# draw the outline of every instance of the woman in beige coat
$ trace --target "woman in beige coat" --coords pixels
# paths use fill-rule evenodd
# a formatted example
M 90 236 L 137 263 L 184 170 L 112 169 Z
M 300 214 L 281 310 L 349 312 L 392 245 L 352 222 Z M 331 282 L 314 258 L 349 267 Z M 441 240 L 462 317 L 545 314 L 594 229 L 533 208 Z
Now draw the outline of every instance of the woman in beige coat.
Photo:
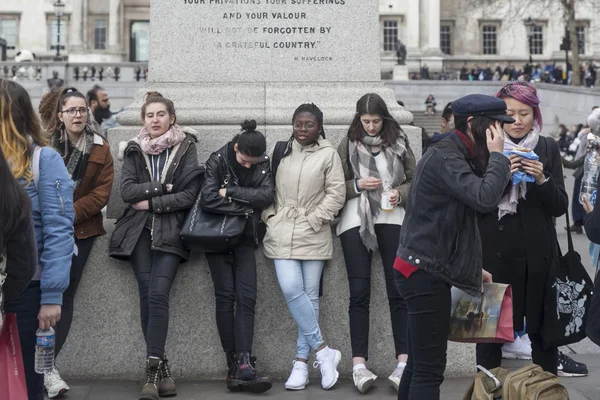
M 313 104 L 303 104 L 295 112 L 293 118 L 293 136 L 284 146 L 284 154 L 275 154 L 274 159 L 280 160 L 275 178 L 276 184 L 276 199 L 274 205 L 262 213 L 267 226 L 267 232 L 264 242 L 264 255 L 274 260 L 277 277 L 291 313 L 298 326 L 297 354 L 293 369 L 285 387 L 290 390 L 302 390 L 308 382 L 308 361 L 311 351 L 316 351 L 316 365 L 320 365 L 322 377 L 321 384 L 325 390 L 334 386 L 338 378 L 337 366 L 341 359 L 341 353 L 326 346 L 318 324 L 319 300 L 319 283 L 325 261 L 332 258 L 333 248 L 330 224 L 345 202 L 345 182 L 341 161 L 335 149 L 325 137 L 323 129 L 323 113 Z

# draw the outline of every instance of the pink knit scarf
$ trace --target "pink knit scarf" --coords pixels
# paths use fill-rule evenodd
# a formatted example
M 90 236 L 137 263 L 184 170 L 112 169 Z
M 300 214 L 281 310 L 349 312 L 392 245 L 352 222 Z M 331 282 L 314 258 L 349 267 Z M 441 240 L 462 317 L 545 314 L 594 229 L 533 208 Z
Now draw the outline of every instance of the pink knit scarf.
M 185 134 L 179 125 L 173 124 L 169 130 L 158 138 L 152 139 L 150 134 L 144 127 L 140 132 L 138 136 L 140 146 L 143 152 L 150 155 L 158 155 L 168 148 L 174 147 L 182 142 L 185 138 Z

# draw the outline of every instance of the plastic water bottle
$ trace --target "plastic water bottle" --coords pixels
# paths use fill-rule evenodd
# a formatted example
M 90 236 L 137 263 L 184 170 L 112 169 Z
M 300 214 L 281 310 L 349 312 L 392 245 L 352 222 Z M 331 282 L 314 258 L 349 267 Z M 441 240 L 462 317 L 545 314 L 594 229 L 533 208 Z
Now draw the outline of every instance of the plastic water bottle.
M 38 329 L 36 333 L 35 365 L 35 373 L 41 374 L 51 372 L 54 367 L 55 331 L 51 328 L 44 330 Z
M 600 170 L 600 138 L 595 135 L 590 133 L 588 136 L 588 145 L 590 149 L 586 156 L 584 164 L 584 174 L 582 180 L 579 198 L 579 203 L 584 204 L 584 199 L 587 198 L 591 203 L 595 202 L 598 186 L 598 177 Z

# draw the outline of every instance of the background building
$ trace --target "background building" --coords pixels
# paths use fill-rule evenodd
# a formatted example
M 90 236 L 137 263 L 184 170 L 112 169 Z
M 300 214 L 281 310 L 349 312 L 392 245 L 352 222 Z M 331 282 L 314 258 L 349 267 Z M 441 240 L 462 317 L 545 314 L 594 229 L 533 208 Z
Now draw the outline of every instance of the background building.
M 61 21 L 60 47 L 62 55 L 70 62 L 124 62 L 128 61 L 143 62 L 148 61 L 149 53 L 149 25 L 150 13 L 149 0 L 61 0 L 65 5 Z M 7 56 L 10 61 L 21 50 L 28 50 L 34 53 L 37 59 L 50 60 L 56 55 L 58 23 L 54 5 L 57 0 L 1 0 L 0 5 L 0 37 L 4 37 L 7 42 L 8 51 Z
M 418 71 L 425 63 L 432 72 L 458 69 L 467 61 L 470 66 L 510 62 L 522 64 L 532 57 L 535 62 L 555 61 L 564 64 L 565 53 L 559 49 L 565 32 L 561 0 L 508 1 L 504 0 L 379 0 L 380 10 L 382 72 L 385 77 L 391 72 L 396 61 L 396 40 L 401 40 L 407 48 L 409 71 Z M 64 59 L 74 63 L 117 62 L 146 62 L 149 55 L 150 13 L 149 0 L 61 0 L 66 5 L 61 20 L 60 48 Z M 11 61 L 19 50 L 30 50 L 38 59 L 51 60 L 56 54 L 58 24 L 54 6 L 55 0 L 1 0 L 0 5 L 0 34 L 7 42 L 7 56 Z M 600 0 L 578 0 L 576 11 L 577 34 L 583 47 L 580 51 L 583 60 L 600 59 L 600 20 L 596 17 L 600 11 Z M 526 23 L 529 17 L 532 22 L 529 32 Z

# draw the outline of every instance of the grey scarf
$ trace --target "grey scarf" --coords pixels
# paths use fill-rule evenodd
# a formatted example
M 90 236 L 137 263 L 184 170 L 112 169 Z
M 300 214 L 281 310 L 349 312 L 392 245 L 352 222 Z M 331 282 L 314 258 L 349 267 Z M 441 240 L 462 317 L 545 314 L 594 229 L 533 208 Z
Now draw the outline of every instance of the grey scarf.
M 94 142 L 94 131 L 87 124 L 84 131 L 81 135 L 77 143 L 72 143 L 71 153 L 66 164 L 67 169 L 73 182 L 73 193 L 76 192 L 83 177 Z M 59 153 L 65 161 L 69 155 L 69 146 L 70 140 L 64 128 L 56 132 L 53 138 L 52 145 Z
M 527 182 L 522 182 L 516 185 L 512 185 L 509 191 L 505 193 L 500 202 L 498 208 L 498 218 L 499 220 L 507 214 L 515 214 L 517 210 L 519 199 L 526 199 L 527 191 Z M 533 150 L 538 144 L 540 137 L 539 127 L 535 125 L 530 133 L 528 133 L 518 145 L 513 143 L 509 136 L 505 132 L 504 153 L 506 154 L 518 147 L 524 147 Z
M 404 137 L 399 137 L 395 143 L 391 146 L 384 146 L 380 136 L 373 137 L 367 135 L 360 141 L 349 141 L 349 156 L 354 175 L 356 179 L 372 177 L 381 179 L 381 175 L 377 168 L 376 161 L 371 149 L 374 146 L 380 146 L 382 155 L 386 158 L 388 173 L 392 178 L 392 182 L 387 182 L 391 189 L 397 187 L 405 181 L 405 177 L 403 160 L 406 154 L 406 147 L 404 143 Z M 383 184 L 378 190 L 372 191 L 363 191 L 359 197 L 358 210 L 361 220 L 361 225 L 359 231 L 363 243 L 369 250 L 373 250 L 377 249 L 378 245 L 377 237 L 375 231 L 375 223 L 381 211 L 381 196 L 384 190 Z

